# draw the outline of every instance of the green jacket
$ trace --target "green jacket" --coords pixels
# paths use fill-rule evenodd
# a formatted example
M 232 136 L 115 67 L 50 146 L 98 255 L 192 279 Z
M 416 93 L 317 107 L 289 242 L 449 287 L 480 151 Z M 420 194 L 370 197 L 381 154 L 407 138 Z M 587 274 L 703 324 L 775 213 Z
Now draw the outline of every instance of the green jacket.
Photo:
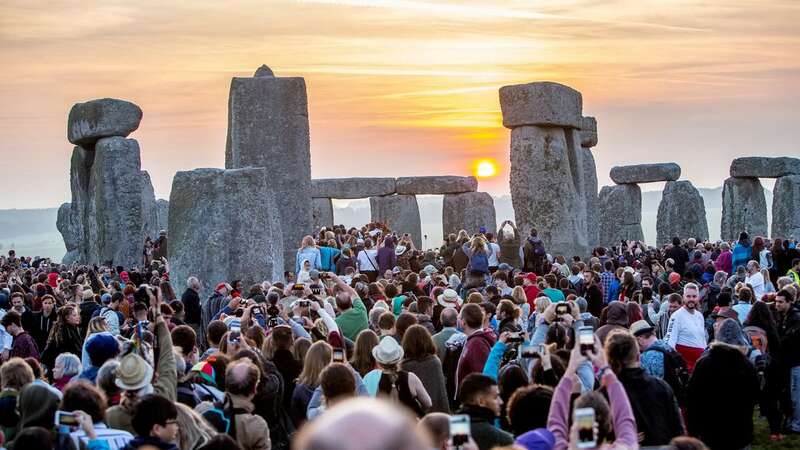
M 368 317 L 366 307 L 360 298 L 355 297 L 352 303 L 352 307 L 339 315 L 335 320 L 343 336 L 352 341 L 355 341 L 358 334 L 361 331 L 369 328 Z

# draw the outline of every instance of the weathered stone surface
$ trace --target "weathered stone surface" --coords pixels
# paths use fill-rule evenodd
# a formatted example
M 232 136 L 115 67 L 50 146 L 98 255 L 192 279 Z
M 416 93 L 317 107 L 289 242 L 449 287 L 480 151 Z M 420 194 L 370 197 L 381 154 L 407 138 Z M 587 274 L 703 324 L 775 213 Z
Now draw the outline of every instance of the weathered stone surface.
M 484 227 L 493 233 L 497 226 L 496 213 L 492 197 L 486 192 L 467 192 L 455 194 L 446 194 L 443 198 L 442 219 L 444 236 L 453 233 L 457 233 L 464 228 L 470 235 L 478 232 L 480 228 Z
M 623 166 L 616 166 L 611 169 L 610 176 L 613 181 L 618 184 L 641 183 L 668 181 L 675 181 L 680 177 L 681 171 L 680 166 L 674 163 L 657 163 L 655 164 L 643 164 Z
M 263 64 L 256 70 L 255 74 L 254 72 L 254 77 L 274 77 L 274 73 L 273 72 L 267 65 Z
M 788 175 L 800 175 L 800 158 L 784 157 L 741 157 L 733 160 L 730 167 L 730 173 L 731 177 L 746 177 L 775 178 Z
M 598 142 L 597 127 L 597 120 L 593 117 L 588 116 L 582 118 L 581 132 L 581 145 L 586 148 L 590 148 L 596 146 Z
M 68 139 L 71 143 L 85 147 L 94 144 L 99 138 L 116 136 L 125 137 L 138 128 L 142 117 L 142 110 L 136 105 L 127 101 L 109 98 L 104 98 L 75 104 L 70 111 L 68 119 Z
M 676 236 L 683 239 L 692 237 L 704 242 L 709 236 L 704 201 L 698 190 L 688 181 L 683 181 L 668 181 L 665 186 L 657 217 L 657 244 L 661 245 L 671 242 L 672 238 Z
M 283 244 L 274 192 L 270 189 L 268 181 L 271 171 L 265 168 L 227 169 L 201 169 L 179 172 L 174 176 L 169 205 L 169 226 L 168 252 L 170 256 L 171 278 L 182 284 L 189 276 L 197 276 L 207 289 L 222 281 L 241 279 L 246 286 L 266 280 L 281 279 L 284 265 L 282 255 Z
M 767 236 L 768 225 L 767 218 L 767 208 L 764 189 L 758 178 L 732 178 L 725 179 L 722 195 L 721 239 L 726 240 L 736 240 L 742 231 L 746 231 L 752 236 Z
M 523 236 L 527 236 L 531 228 L 536 228 L 549 253 L 570 257 L 575 255 L 586 256 L 589 252 L 587 232 L 583 155 L 578 130 L 549 127 L 526 126 L 513 129 L 511 133 L 511 156 L 510 189 L 517 227 Z
M 82 228 L 73 220 L 72 207 L 71 203 L 63 203 L 58 210 L 56 227 L 62 235 L 67 252 L 61 262 L 68 265 L 80 259 L 80 248 L 82 236 Z
M 411 195 L 436 195 L 456 193 L 473 192 L 477 190 L 477 178 L 470 176 L 421 176 L 417 177 L 402 177 L 397 179 L 396 184 L 397 193 Z
M 792 238 L 796 239 L 800 238 L 800 175 L 780 176 L 776 181 L 773 193 L 772 218 L 772 238 Z
M 156 199 L 156 204 L 157 222 L 159 231 L 162 230 L 168 230 L 169 201 L 164 199 Z
M 225 168 L 262 167 L 269 168 L 268 185 L 274 191 L 281 217 L 281 227 L 283 231 L 284 262 L 287 267 L 293 267 L 295 255 L 303 236 L 312 233 L 312 223 L 309 123 L 305 80 L 299 77 L 281 77 L 260 76 L 251 78 L 241 77 L 233 78 L 230 89 L 227 144 Z M 260 69 L 261 75 L 266 73 Z
M 396 193 L 396 178 L 366 178 L 340 178 L 318 179 L 312 180 L 312 197 L 319 198 L 352 199 L 366 198 L 372 196 L 379 196 L 390 195 Z
M 618 245 L 621 240 L 644 240 L 641 222 L 642 214 L 642 200 L 640 187 L 635 184 L 622 184 L 624 185 L 604 186 L 601 190 L 599 196 L 598 217 L 599 239 L 599 245 L 609 247 Z
M 524 84 L 505 86 L 500 89 L 500 102 L 503 118 L 503 125 L 508 128 L 514 128 L 529 125 L 567 127 L 580 129 L 582 125 L 582 97 L 580 92 L 562 84 L 551 82 L 536 82 Z
M 314 230 L 318 230 L 323 227 L 331 228 L 334 224 L 333 204 L 331 198 L 313 198 L 312 201 L 313 223 Z
M 580 150 L 582 157 L 583 185 L 583 197 L 585 202 L 587 233 L 587 243 L 592 249 L 598 245 L 599 235 L 599 213 L 598 186 L 597 173 L 595 161 L 590 149 L 584 146 Z
M 141 171 L 142 181 L 142 201 L 143 223 L 143 228 L 142 232 L 143 236 L 150 236 L 154 241 L 158 236 L 160 230 L 158 220 L 158 209 L 152 184 L 148 171 Z
M 393 195 L 389 196 L 370 197 L 371 217 L 371 221 L 386 223 L 391 230 L 395 231 L 399 234 L 408 233 L 410 234 L 414 243 L 417 248 L 422 248 L 422 243 L 421 222 L 418 204 L 415 196 L 411 195 Z

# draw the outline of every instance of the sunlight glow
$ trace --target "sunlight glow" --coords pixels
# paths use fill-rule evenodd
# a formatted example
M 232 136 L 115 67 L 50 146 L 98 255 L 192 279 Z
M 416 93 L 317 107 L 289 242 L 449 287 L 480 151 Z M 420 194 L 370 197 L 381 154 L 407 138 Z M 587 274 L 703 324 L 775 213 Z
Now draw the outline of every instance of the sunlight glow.
M 497 168 L 497 164 L 495 160 L 491 159 L 482 159 L 475 162 L 475 167 L 474 171 L 475 175 L 479 178 L 489 178 L 495 176 L 498 172 Z

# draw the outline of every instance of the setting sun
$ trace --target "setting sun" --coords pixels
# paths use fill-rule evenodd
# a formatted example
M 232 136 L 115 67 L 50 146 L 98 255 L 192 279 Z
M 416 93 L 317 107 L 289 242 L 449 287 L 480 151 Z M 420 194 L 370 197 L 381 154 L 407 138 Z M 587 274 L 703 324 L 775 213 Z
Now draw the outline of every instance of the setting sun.
M 474 171 L 476 176 L 480 178 L 486 178 L 494 176 L 497 174 L 497 165 L 495 161 L 491 159 L 484 159 L 476 161 Z

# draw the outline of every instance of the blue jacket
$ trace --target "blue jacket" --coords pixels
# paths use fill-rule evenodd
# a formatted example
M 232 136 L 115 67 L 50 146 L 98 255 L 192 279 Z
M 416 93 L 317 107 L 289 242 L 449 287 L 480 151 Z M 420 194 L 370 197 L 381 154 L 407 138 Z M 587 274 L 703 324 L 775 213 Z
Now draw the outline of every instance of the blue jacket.
M 335 260 L 340 253 L 341 253 L 339 249 L 331 247 L 320 247 L 318 251 L 320 255 L 320 266 L 321 270 L 329 272 L 335 271 Z M 312 265 L 313 267 L 313 260 Z
M 302 267 L 302 262 L 307 259 L 310 263 L 310 268 L 320 270 L 321 268 L 321 257 L 320 250 L 314 247 L 307 247 L 303 249 L 299 249 L 296 256 L 295 273 L 299 273 Z
M 737 243 L 734 248 L 732 254 L 732 271 L 735 272 L 738 266 L 745 266 L 750 259 L 752 252 L 752 247 L 749 245 L 744 245 L 741 243 Z

